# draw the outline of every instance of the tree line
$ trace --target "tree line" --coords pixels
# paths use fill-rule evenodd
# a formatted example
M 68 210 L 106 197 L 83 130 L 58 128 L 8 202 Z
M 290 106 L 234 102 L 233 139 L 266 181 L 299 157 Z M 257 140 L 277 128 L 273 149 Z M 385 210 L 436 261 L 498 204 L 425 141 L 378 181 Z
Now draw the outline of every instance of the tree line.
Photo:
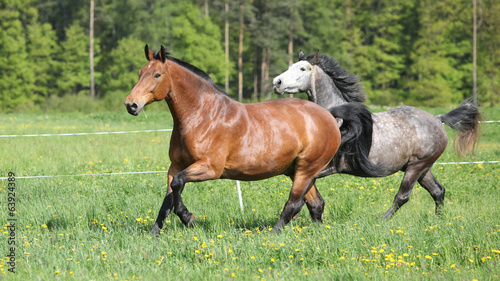
M 156 50 L 163 44 L 175 58 L 187 61 L 210 74 L 215 82 L 230 93 L 233 98 L 246 101 L 272 99 L 271 78 L 287 69 L 289 64 L 296 61 L 299 50 L 309 53 L 318 51 L 331 56 L 352 73 L 360 76 L 371 104 L 392 105 L 405 104 L 422 106 L 455 105 L 473 94 L 475 84 L 478 102 L 484 106 L 498 106 L 500 102 L 499 88 L 500 74 L 500 1 L 494 0 L 377 0 L 126 0 L 89 0 L 84 2 L 73 0 L 0 0 L 0 112 L 8 112 L 60 107 L 70 109 L 92 105 L 96 101 L 110 109 L 122 106 L 122 101 L 138 81 L 138 69 L 146 63 L 143 50 L 145 44 Z

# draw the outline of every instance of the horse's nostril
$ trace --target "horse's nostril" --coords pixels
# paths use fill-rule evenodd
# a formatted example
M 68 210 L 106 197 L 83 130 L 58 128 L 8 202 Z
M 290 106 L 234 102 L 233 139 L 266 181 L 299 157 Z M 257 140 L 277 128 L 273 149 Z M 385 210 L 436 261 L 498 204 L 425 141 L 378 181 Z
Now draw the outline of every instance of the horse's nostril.
M 127 110 L 130 113 L 134 113 L 136 110 L 137 112 L 138 106 L 136 103 L 128 103 L 126 104 Z
M 280 86 L 282 82 L 281 79 L 278 79 L 275 84 L 277 85 L 275 86 Z

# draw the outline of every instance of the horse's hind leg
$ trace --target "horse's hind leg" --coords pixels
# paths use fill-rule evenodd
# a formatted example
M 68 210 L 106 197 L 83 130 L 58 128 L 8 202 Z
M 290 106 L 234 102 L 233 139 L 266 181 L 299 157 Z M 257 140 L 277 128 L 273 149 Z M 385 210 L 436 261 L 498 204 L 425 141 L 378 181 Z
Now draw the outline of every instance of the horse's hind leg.
M 314 183 L 311 188 L 306 194 L 304 197 L 304 199 L 313 221 L 318 222 L 323 222 L 323 216 L 324 206 L 325 204 L 323 199 L 316 187 Z
M 301 209 L 304 204 L 304 198 L 306 194 L 310 189 L 314 183 L 314 180 L 312 176 L 308 177 L 295 175 L 293 183 L 292 188 L 290 192 L 289 198 L 285 205 L 280 217 L 280 218 L 271 231 L 274 233 L 279 233 L 284 227 Z
M 393 216 L 397 210 L 407 202 L 408 202 L 412 189 L 414 185 L 419 178 L 422 173 L 422 169 L 419 169 L 416 164 L 415 166 L 411 166 L 407 167 L 407 168 L 402 181 L 398 192 L 395 197 L 392 205 L 388 211 L 383 215 L 382 219 L 387 219 Z
M 421 176 L 418 180 L 421 186 L 425 188 L 430 194 L 434 200 L 436 205 L 436 210 L 435 208 L 436 215 L 440 215 L 442 206 L 443 206 L 444 202 L 445 190 L 444 186 L 440 184 L 434 176 L 431 171 L 431 169 L 428 170 L 428 171 Z

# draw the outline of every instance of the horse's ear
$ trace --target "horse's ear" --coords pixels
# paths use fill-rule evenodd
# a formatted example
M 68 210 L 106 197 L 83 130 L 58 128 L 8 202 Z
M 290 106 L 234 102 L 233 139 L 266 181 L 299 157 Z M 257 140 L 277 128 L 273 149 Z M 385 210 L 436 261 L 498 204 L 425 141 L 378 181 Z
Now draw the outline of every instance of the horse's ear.
M 299 61 L 304 59 L 305 58 L 305 54 L 301 49 L 298 56 Z
M 160 58 L 163 63 L 165 63 L 166 59 L 167 52 L 166 51 L 163 45 L 161 45 L 160 54 Z
M 319 63 L 319 58 L 320 56 L 319 49 L 316 54 L 314 56 L 312 60 L 312 63 L 315 64 Z
M 147 44 L 145 46 L 145 55 L 148 61 L 152 60 L 154 57 L 154 55 L 149 48 Z

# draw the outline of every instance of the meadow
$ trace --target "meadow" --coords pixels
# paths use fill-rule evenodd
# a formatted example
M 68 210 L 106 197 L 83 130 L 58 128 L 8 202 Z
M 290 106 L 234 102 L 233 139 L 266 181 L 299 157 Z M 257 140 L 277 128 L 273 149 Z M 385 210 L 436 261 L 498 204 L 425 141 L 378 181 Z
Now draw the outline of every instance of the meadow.
M 361 279 L 394 280 L 399 278 L 461 280 L 498 280 L 500 275 L 500 163 L 434 165 L 433 172 L 446 189 L 445 205 L 441 216 L 434 215 L 434 201 L 417 183 L 408 202 L 391 220 L 383 221 L 381 217 L 391 204 L 402 177 L 401 172 L 387 178 L 362 178 L 345 175 L 334 175 L 318 180 L 317 185 L 326 203 L 323 224 L 312 223 L 306 207 L 279 235 L 270 234 L 269 230 L 276 222 L 287 199 L 292 182 L 284 176 L 253 182 L 241 182 L 244 210 L 240 210 L 235 181 L 221 180 L 186 184 L 182 199 L 198 221 L 193 228 L 185 228 L 174 214 L 170 215 L 158 239 L 149 236 L 166 191 L 166 171 L 169 166 L 168 151 L 170 132 L 149 132 L 121 134 L 0 138 L 0 177 L 8 177 L 9 172 L 15 173 L 15 213 L 11 216 L 7 204 L 10 197 L 8 179 L 0 179 L 0 218 L 4 226 L 0 241 L 0 280 L 226 280 L 230 279 L 253 280 L 357 280 Z M 15 134 L 47 134 L 168 129 L 172 127 L 172 118 L 164 104 L 164 111 L 147 111 L 138 117 L 129 116 L 126 112 L 34 114 L 12 114 L 0 116 L 0 135 Z M 500 123 L 483 124 L 483 134 L 475 156 L 460 159 L 453 151 L 452 144 L 455 133 L 449 129 L 449 146 L 437 163 L 500 160 Z M 11 247 L 8 243 L 13 234 L 15 238 L 15 273 L 9 272 Z M 484 108 L 487 120 L 500 120 L 500 108 Z M 446 108 L 427 109 L 435 114 L 447 112 Z M 8 227 L 12 218 L 16 219 L 14 233 Z M 18 178 L 24 176 L 49 176 L 36 178 Z M 155 173 L 123 174 L 142 171 Z

